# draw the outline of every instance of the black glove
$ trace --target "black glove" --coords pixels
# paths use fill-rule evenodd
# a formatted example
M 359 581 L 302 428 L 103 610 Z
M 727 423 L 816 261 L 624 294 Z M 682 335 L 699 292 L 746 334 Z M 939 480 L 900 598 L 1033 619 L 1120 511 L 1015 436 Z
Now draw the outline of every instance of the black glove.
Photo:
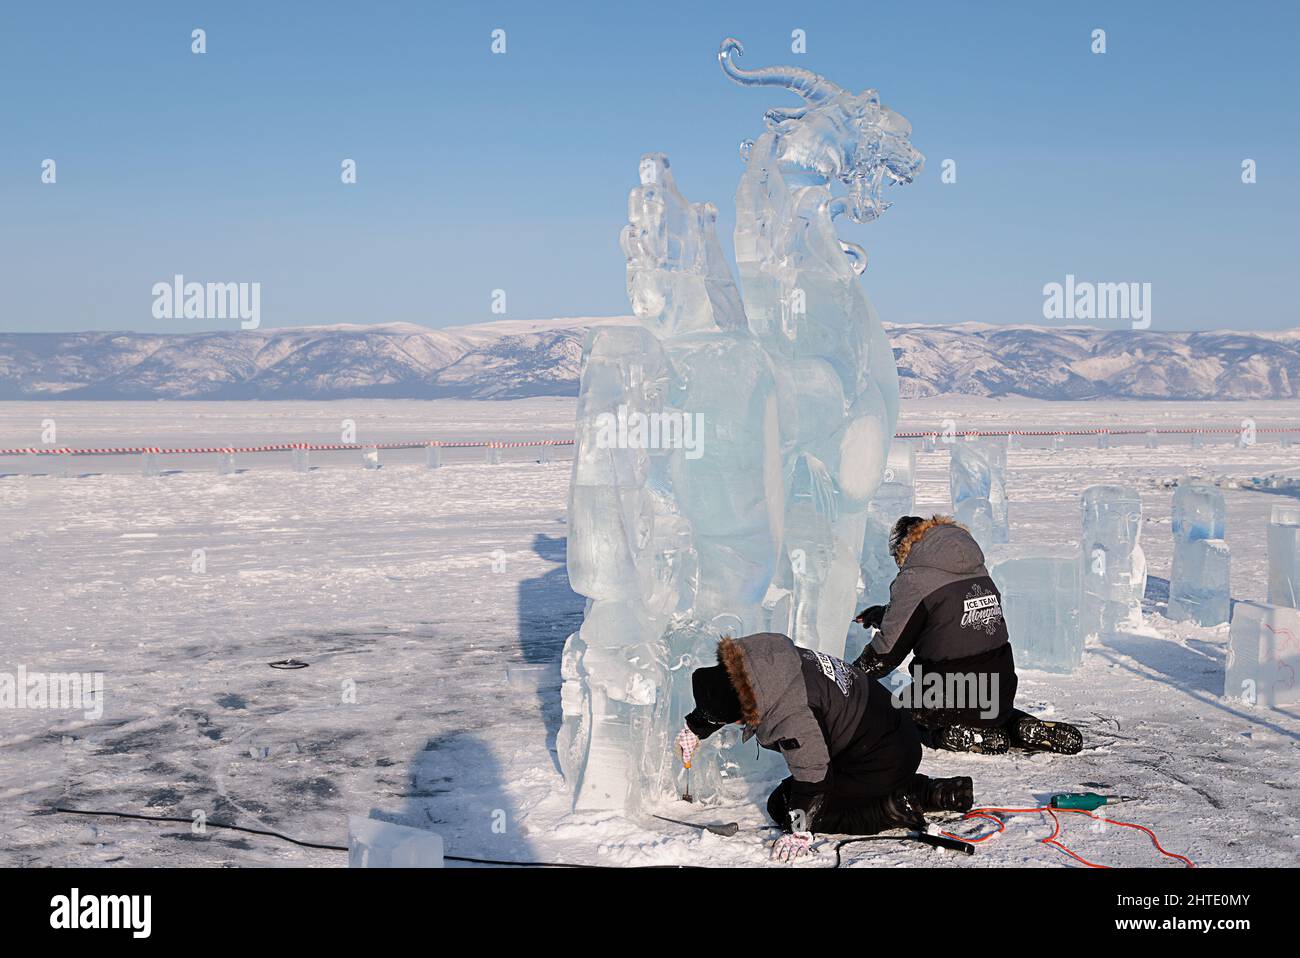
M 855 661 L 853 665 L 864 672 L 870 677 L 875 678 L 886 674 L 893 669 L 887 664 L 886 657 L 875 652 L 869 644 Z
M 886 610 L 886 606 L 876 605 L 864 610 L 855 617 L 854 621 L 860 624 L 865 628 L 879 628 L 882 623 Z

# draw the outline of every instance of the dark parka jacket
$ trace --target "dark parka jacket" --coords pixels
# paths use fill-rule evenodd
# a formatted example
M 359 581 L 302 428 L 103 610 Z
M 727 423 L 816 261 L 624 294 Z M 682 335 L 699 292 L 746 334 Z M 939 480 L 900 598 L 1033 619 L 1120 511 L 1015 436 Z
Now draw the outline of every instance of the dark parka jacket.
M 930 724 L 960 722 L 985 726 L 1001 724 L 1012 710 L 1017 683 L 1009 636 L 1002 613 L 1000 593 L 985 567 L 982 550 L 968 531 L 949 517 L 935 516 L 912 529 L 899 546 L 900 570 L 892 583 L 880 630 L 855 665 L 871 676 L 882 676 L 896 669 L 910 652 L 915 654 L 912 670 L 941 678 L 948 674 L 997 676 L 997 715 L 990 715 L 987 708 L 948 708 L 936 713 Z
M 746 740 L 755 736 L 762 747 L 780 751 L 792 775 L 787 805 L 791 813 L 802 812 L 808 830 L 816 831 L 817 817 L 829 799 L 852 801 L 877 794 L 888 794 L 916 771 L 920 753 L 918 734 L 907 712 L 894 706 L 888 690 L 841 660 L 827 654 L 796 647 L 790 638 L 780 633 L 761 633 L 719 642 L 718 657 L 739 697 Z M 699 737 L 705 738 L 719 727 L 698 720 L 693 712 L 686 722 Z

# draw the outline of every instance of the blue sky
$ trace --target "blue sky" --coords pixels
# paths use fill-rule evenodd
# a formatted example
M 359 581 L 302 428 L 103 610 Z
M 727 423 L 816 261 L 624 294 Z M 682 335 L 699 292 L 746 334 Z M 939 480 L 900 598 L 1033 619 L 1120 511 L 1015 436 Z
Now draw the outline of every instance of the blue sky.
M 821 72 L 847 88 L 877 87 L 884 101 L 909 119 L 928 166 L 916 184 L 890 191 L 895 205 L 877 224 L 840 230 L 871 252 L 866 286 L 886 322 L 1042 322 L 1043 285 L 1071 275 L 1099 282 L 1151 282 L 1153 329 L 1300 327 L 1296 303 L 1297 143 L 1297 3 L 696 3 L 154 3 L 6 4 L 0 14 L 0 250 L 3 330 L 127 329 L 183 332 L 233 323 L 153 319 L 151 286 L 180 272 L 190 281 L 261 282 L 263 326 L 407 321 L 436 327 L 493 320 L 628 313 L 618 236 L 642 152 L 665 151 L 688 198 L 716 202 L 728 251 L 741 139 L 760 133 L 763 109 L 795 102 L 792 93 L 738 88 L 721 74 L 714 55 L 724 35 L 745 42 L 744 67 L 793 64 Z M 357 160 L 358 184 L 340 184 L 342 159 Z M 208 53 L 190 53 L 191 29 L 206 29 Z M 1258 183 L 1241 184 L 1242 159 L 1258 162 Z M 1106 29 L 1107 53 L 1089 52 L 1092 29 Z M 43 159 L 57 160 L 57 184 L 40 183 Z M 507 54 L 490 53 L 492 29 L 506 30 Z M 507 316 L 491 313 L 492 290 L 506 290 Z M 941 161 L 956 160 L 957 183 L 940 183 Z M 791 53 L 791 30 L 806 31 L 807 53 Z

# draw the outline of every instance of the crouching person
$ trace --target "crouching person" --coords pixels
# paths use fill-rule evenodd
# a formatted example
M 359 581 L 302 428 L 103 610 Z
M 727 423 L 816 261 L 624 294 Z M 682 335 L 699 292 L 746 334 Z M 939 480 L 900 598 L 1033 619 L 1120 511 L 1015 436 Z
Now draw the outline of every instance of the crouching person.
M 814 833 L 865 835 L 896 828 L 925 830 L 924 811 L 969 810 L 972 805 L 972 781 L 967 777 L 933 780 L 917 773 L 922 750 L 917 728 L 905 710 L 895 707 L 886 688 L 833 656 L 796 647 L 784 634 L 762 633 L 719 642 L 718 665 L 695 670 L 692 676 L 694 707 L 676 741 L 683 761 L 689 765 L 701 741 L 731 722 L 744 724 L 744 740 L 755 736 L 762 747 L 781 752 L 791 774 L 770 795 L 767 811 L 785 833 L 773 844 L 772 856 L 786 861 L 806 853 Z
M 880 630 L 854 664 L 871 677 L 883 676 L 897 668 L 908 654 L 913 652 L 912 685 L 900 694 L 920 729 L 923 742 L 930 748 L 1000 754 L 1012 747 L 1072 754 L 1082 749 L 1082 736 L 1076 727 L 1062 722 L 1044 722 L 1013 706 L 1018 682 L 1012 650 L 1001 607 L 1001 595 L 985 568 L 983 551 L 968 531 L 949 517 L 936 515 L 929 519 L 913 516 L 900 517 L 891 532 L 890 551 L 900 570 L 891 584 L 889 604 L 865 609 L 854 621 Z

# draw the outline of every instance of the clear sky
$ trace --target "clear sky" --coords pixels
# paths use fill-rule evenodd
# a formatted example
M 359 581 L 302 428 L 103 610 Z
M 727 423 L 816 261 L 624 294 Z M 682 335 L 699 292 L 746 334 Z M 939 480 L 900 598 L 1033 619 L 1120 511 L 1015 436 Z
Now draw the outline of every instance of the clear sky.
M 797 102 L 786 91 L 741 89 L 723 76 L 715 60 L 719 40 L 733 34 L 747 45 L 742 67 L 798 64 L 856 90 L 871 87 L 910 121 L 928 166 L 916 184 L 888 191 L 895 205 L 877 224 L 840 230 L 871 252 L 866 285 L 885 322 L 1043 323 L 1043 285 L 1073 274 L 1083 281 L 1152 283 L 1152 329 L 1299 327 L 1296 257 L 1300 185 L 1299 4 L 1292 2 L 740 2 L 572 3 L 314 2 L 97 2 L 3 4 L 0 22 L 0 329 L 20 331 L 114 329 L 178 332 L 232 327 L 231 321 L 155 320 L 151 287 L 180 273 L 189 281 L 261 283 L 263 326 L 404 321 L 437 327 L 483 321 L 629 313 L 617 238 L 642 152 L 666 151 L 686 196 L 718 204 L 728 251 L 741 139 L 759 134 L 763 109 Z M 340 163 L 355 159 L 359 182 L 342 185 Z M 1242 160 L 1256 160 L 1258 183 L 1241 183 Z M 506 290 L 507 315 L 492 314 L 492 290 Z M 192 29 L 206 30 L 207 53 L 191 53 Z M 957 183 L 940 182 L 942 160 L 956 161 Z M 1105 29 L 1107 53 L 1090 52 L 1093 29 Z M 45 159 L 57 161 L 57 183 L 40 182 Z M 807 53 L 790 52 L 794 29 L 806 31 Z M 506 31 L 506 54 L 490 52 L 495 28 Z

